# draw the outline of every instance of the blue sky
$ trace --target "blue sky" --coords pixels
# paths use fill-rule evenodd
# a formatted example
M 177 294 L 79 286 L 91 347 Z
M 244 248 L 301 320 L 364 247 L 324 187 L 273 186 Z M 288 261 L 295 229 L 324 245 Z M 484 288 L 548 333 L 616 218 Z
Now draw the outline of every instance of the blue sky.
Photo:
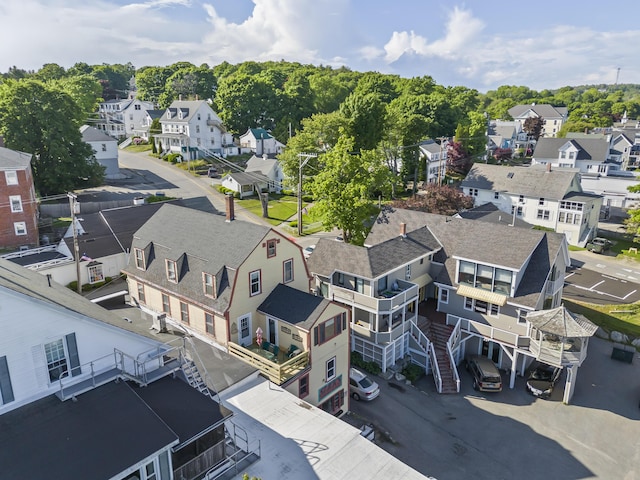
M 56 63 L 67 68 L 78 62 L 93 64 L 131 62 L 137 67 L 186 61 L 213 66 L 222 62 L 285 60 L 336 66 L 345 65 L 354 70 L 399 74 L 406 77 L 429 75 L 442 85 L 464 85 L 484 92 L 502 85 L 525 85 L 537 90 L 573 85 L 615 82 L 619 68 L 618 83 L 640 83 L 640 30 L 636 1 L 540 0 L 533 2 L 470 0 L 466 2 L 427 0 L 38 0 L 3 0 L 0 4 L 0 73 L 12 66 L 36 70 L 46 63 Z

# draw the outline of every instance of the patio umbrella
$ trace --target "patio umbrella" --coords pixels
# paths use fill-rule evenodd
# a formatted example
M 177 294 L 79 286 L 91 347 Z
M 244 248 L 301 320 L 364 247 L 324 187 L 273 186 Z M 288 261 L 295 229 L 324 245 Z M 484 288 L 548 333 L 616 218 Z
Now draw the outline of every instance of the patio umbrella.
M 256 342 L 259 347 L 262 347 L 263 337 L 263 332 L 261 328 L 259 326 L 256 331 Z

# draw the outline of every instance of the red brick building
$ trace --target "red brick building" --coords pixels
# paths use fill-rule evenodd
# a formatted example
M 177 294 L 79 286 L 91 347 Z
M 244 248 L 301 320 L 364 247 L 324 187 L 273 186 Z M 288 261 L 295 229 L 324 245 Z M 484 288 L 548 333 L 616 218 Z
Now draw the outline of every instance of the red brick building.
M 38 246 L 39 242 L 38 225 L 38 211 L 31 167 L 31 154 L 0 147 L 0 249 Z

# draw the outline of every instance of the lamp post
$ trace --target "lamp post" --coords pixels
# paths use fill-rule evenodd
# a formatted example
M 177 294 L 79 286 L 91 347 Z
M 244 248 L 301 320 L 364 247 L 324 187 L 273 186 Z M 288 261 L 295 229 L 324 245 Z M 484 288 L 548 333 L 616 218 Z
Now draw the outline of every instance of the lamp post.
M 77 293 L 81 295 L 82 289 L 80 270 L 79 245 L 78 242 L 78 234 L 76 222 L 76 213 L 78 213 L 76 210 L 79 205 L 77 202 L 77 196 L 74 194 L 69 192 L 67 195 L 69 199 L 70 209 L 72 221 L 73 242 L 74 250 L 74 254 L 76 267 L 77 289 Z

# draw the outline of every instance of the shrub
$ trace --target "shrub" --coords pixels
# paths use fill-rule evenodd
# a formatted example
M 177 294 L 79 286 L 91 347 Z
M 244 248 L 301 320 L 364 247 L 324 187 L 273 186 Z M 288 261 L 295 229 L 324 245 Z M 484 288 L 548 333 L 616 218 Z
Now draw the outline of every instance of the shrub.
M 297 228 L 298 224 L 297 220 L 294 220 L 289 222 L 289 226 L 293 228 Z
M 169 153 L 165 158 L 169 163 L 174 164 L 180 162 L 182 162 L 182 155 L 178 153 Z
M 419 379 L 425 374 L 424 368 L 421 367 L 415 364 L 409 364 L 403 369 L 401 373 L 410 381 L 414 383 Z
M 303 195 L 302 200 L 305 202 L 310 203 L 308 202 L 313 202 L 313 197 L 310 195 Z
M 351 355 L 351 366 L 352 366 L 365 371 L 365 372 L 377 375 L 381 372 L 381 368 L 376 362 L 372 361 L 365 361 L 360 353 L 352 350 Z
M 290 196 L 294 196 L 294 190 L 290 190 L 284 189 L 281 191 L 282 195 Z

